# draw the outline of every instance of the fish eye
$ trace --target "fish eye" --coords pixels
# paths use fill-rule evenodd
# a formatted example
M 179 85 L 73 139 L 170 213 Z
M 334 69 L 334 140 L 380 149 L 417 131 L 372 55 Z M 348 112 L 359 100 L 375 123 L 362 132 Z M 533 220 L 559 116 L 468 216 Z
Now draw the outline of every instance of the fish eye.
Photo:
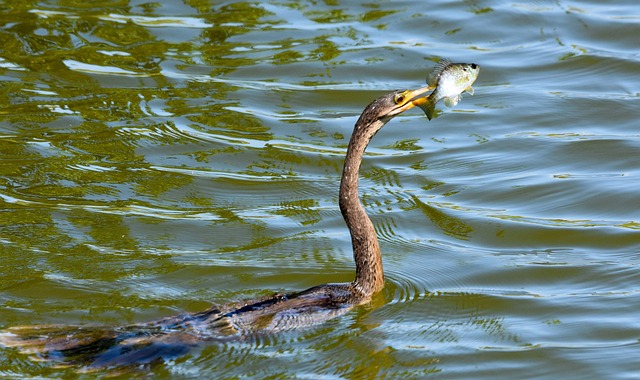
M 478 66 L 474 63 L 472 63 L 471 66 L 472 69 L 476 69 L 477 67 Z
M 404 102 L 405 98 L 405 97 L 404 93 L 399 93 L 394 96 L 394 102 L 399 105 L 400 104 Z

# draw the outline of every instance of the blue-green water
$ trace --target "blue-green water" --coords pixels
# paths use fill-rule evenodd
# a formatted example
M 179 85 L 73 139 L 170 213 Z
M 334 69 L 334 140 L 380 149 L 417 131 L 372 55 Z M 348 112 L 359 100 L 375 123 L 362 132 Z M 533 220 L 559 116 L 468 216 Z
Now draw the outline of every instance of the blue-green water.
M 345 146 L 358 115 L 372 99 L 396 88 L 419 88 L 440 56 L 482 65 L 474 96 L 465 96 L 461 103 L 429 122 L 418 109 L 395 118 L 374 138 L 362 169 L 361 194 L 381 241 L 388 284 L 381 298 L 319 327 L 242 344 L 207 345 L 147 370 L 159 378 L 505 378 L 637 379 L 640 375 L 640 169 L 640 56 L 637 45 L 640 28 L 640 5 L 634 1 L 504 1 L 358 2 L 336 0 L 321 2 L 278 2 L 0 1 L 0 270 L 0 328 L 36 324 L 129 324 L 283 291 L 300 290 L 320 283 L 350 281 L 353 275 L 350 239 L 337 206 L 337 189 Z M 0 348 L 0 378 L 62 378 L 74 376 L 76 368 L 57 368 Z

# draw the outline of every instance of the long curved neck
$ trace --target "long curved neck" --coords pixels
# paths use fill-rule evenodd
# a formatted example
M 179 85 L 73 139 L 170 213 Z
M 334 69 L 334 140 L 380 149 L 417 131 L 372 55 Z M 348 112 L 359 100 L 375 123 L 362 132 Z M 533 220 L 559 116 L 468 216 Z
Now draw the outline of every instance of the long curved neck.
M 384 287 L 384 276 L 380 248 L 373 225 L 366 213 L 359 199 L 358 186 L 359 171 L 365 150 L 372 137 L 384 125 L 384 121 L 376 120 L 368 125 L 359 120 L 355 127 L 348 146 L 340 185 L 339 202 L 340 209 L 345 220 L 351 235 L 356 271 L 356 277 L 353 283 L 354 288 L 363 298 L 363 302 L 368 299 L 375 293 Z

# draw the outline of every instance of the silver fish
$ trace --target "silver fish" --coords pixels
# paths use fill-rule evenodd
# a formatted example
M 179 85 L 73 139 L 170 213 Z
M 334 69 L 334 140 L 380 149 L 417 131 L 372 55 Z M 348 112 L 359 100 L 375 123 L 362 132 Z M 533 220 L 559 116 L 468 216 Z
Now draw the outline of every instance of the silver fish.
M 435 89 L 428 97 L 419 99 L 419 101 L 414 101 L 414 104 L 419 106 L 425 113 L 429 120 L 433 118 L 435 111 L 435 106 L 438 101 L 444 98 L 444 104 L 448 107 L 452 107 L 456 105 L 462 97 L 462 92 L 466 92 L 472 95 L 474 92 L 472 85 L 478 77 L 480 66 L 474 63 L 453 63 L 449 60 L 445 58 L 440 61 L 428 77 L 427 82 L 429 86 L 435 87 Z

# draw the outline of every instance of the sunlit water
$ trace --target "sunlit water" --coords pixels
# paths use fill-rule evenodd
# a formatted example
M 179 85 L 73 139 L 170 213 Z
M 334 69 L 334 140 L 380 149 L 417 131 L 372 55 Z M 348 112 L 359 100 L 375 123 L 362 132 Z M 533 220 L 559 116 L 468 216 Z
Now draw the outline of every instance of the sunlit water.
M 129 324 L 282 291 L 300 290 L 320 283 L 350 281 L 353 275 L 350 239 L 337 206 L 337 189 L 343 156 L 351 129 L 362 109 L 374 98 L 395 88 L 418 88 L 440 56 L 482 65 L 474 96 L 465 96 L 461 103 L 430 122 L 416 109 L 395 119 L 374 138 L 362 169 L 361 195 L 380 237 L 387 279 L 384 294 L 373 302 L 319 327 L 237 344 L 204 345 L 185 356 L 144 370 L 166 377 L 349 378 L 638 378 L 640 374 L 640 169 L 640 52 L 640 5 L 635 1 L 511 1 L 350 2 L 340 0 L 321 2 L 79 2 L 1 1 L 0 64 L 0 328 L 34 324 Z M 11 349 L 0 349 L 0 377 L 65 377 L 77 370 L 33 361 Z

